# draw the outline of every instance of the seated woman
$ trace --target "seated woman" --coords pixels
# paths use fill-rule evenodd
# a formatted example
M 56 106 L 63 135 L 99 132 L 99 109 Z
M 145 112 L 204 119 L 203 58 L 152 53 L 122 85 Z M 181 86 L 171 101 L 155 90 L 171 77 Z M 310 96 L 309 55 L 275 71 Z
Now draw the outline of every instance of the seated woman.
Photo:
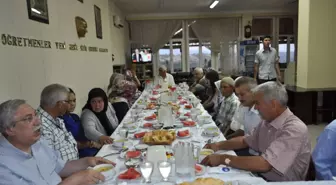
M 90 91 L 88 95 L 88 99 L 86 105 L 82 108 L 83 111 L 81 117 L 81 121 L 84 129 L 85 135 L 89 140 L 95 141 L 101 144 L 112 144 L 114 140 L 110 137 L 118 125 L 118 120 L 116 116 L 115 111 L 111 104 L 108 101 L 106 93 L 100 88 L 95 88 Z
M 121 74 L 117 73 L 115 73 L 111 76 L 110 81 L 110 83 L 108 87 L 108 89 L 110 92 L 109 96 L 109 100 L 112 105 L 116 111 L 116 115 L 120 123 L 122 121 L 124 117 L 127 113 L 131 105 L 130 101 L 131 101 L 136 92 L 133 84 L 131 84 L 127 81 L 125 76 Z
M 221 96 L 219 91 L 215 83 L 215 82 L 219 81 L 219 74 L 214 70 L 210 69 L 206 74 L 205 77 L 209 82 L 210 87 L 208 89 L 207 87 L 206 93 L 207 97 L 205 101 L 203 103 L 204 108 L 211 114 L 212 113 L 216 110 L 218 105 L 220 96 Z
M 65 125 L 68 131 L 72 133 L 77 142 L 77 144 L 79 155 L 80 158 L 85 157 L 91 156 L 95 156 L 98 151 L 101 147 L 102 146 L 98 143 L 93 141 L 89 141 L 85 136 L 83 128 L 81 124 L 79 116 L 77 114 L 71 113 L 75 110 L 76 104 L 76 96 L 74 92 L 71 88 L 68 89 L 70 90 L 69 97 L 69 106 L 70 104 L 68 111 L 63 116 L 59 117 L 64 120 Z

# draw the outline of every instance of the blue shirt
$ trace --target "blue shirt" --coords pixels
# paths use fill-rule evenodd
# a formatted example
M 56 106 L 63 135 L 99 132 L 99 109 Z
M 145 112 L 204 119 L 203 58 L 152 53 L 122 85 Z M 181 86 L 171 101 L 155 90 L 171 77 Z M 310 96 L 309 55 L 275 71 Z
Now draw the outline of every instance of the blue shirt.
M 312 155 L 316 170 L 316 179 L 321 180 L 333 180 L 333 176 L 336 176 L 336 120 L 335 120 L 329 124 L 322 133 L 319 137 L 315 148 Z
M 60 118 L 64 120 L 65 126 L 68 131 L 71 132 L 76 141 L 83 142 L 88 142 L 89 140 L 85 137 L 84 130 L 81 124 L 79 116 L 71 113 L 69 114 L 64 115 Z M 84 148 L 78 150 L 79 154 L 79 157 L 95 156 L 95 155 L 98 151 L 98 149 L 94 148 Z
M 15 147 L 10 143 L 4 137 L 0 137 L 0 185 L 56 185 L 60 183 L 61 179 L 58 173 L 63 169 L 65 165 L 65 161 L 62 160 L 60 154 L 48 146 L 44 141 L 40 140 L 31 146 L 32 155 L 24 152 Z

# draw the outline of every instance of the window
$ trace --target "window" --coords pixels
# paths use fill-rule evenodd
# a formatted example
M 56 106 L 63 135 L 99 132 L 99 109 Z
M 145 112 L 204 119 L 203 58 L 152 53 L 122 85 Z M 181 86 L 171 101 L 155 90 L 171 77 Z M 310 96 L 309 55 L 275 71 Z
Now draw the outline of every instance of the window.
M 160 65 L 164 65 L 168 67 L 169 69 L 168 65 L 169 67 L 170 55 L 170 49 L 163 48 L 159 50 L 159 61 Z
M 164 47 L 159 50 L 159 61 L 160 65 L 164 65 L 167 66 L 168 71 L 171 72 L 178 72 L 182 71 L 182 58 L 181 45 L 181 41 L 173 41 L 171 46 L 170 47 L 170 42 L 166 44 L 165 45 Z M 172 57 L 171 55 L 172 53 Z
M 294 36 L 279 36 L 279 46 L 278 51 L 280 59 L 279 60 L 280 66 L 286 66 L 286 64 L 290 62 L 294 62 L 295 58 L 295 51 Z
M 210 68 L 211 66 L 211 56 L 210 43 L 203 43 L 202 46 L 202 61 L 200 63 L 200 67 L 205 68 Z
M 197 42 L 193 41 L 195 42 L 190 42 L 189 45 L 189 63 L 190 71 L 194 71 L 192 70 L 195 69 L 195 68 L 200 66 L 200 49 L 198 40 Z

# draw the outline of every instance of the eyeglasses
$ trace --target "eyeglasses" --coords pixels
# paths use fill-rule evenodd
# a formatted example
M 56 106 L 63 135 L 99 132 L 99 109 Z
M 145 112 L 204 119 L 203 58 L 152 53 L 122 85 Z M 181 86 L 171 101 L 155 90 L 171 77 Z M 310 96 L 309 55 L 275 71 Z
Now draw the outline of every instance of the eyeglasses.
M 28 115 L 25 117 L 19 120 L 13 122 L 16 123 L 23 122 L 29 124 L 30 124 L 37 119 L 38 119 L 38 117 L 35 113 L 35 115 L 29 114 L 31 115 Z

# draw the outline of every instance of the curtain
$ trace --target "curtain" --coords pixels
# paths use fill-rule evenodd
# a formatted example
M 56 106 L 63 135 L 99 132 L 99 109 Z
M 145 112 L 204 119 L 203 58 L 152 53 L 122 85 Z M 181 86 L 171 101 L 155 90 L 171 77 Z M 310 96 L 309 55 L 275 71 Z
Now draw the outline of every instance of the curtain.
M 238 61 L 237 44 L 233 44 L 239 36 L 239 18 L 224 18 L 222 19 L 202 19 L 198 20 L 193 24 L 191 26 L 195 34 L 201 42 L 205 42 L 210 41 L 211 45 L 212 46 L 208 48 L 215 54 L 219 53 L 220 57 L 219 58 L 219 64 L 216 65 L 220 71 L 224 72 L 228 74 L 234 74 L 238 68 Z
M 176 31 L 180 28 L 181 28 L 182 21 L 180 20 L 152 20 L 148 21 L 131 21 L 130 24 L 130 30 L 131 40 L 133 44 L 138 44 L 139 46 L 146 45 L 147 45 L 152 48 L 153 52 L 153 53 L 157 53 L 159 50 L 161 48 L 170 40 Z

